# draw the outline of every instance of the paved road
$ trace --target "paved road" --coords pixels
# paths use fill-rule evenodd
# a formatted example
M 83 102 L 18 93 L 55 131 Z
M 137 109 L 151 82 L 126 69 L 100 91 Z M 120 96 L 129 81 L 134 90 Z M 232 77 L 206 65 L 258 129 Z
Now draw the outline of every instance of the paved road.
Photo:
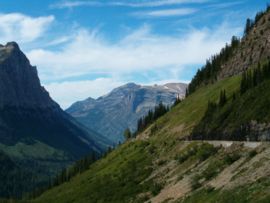
M 231 145 L 235 143 L 236 144 L 242 144 L 245 146 L 243 147 L 251 148 L 255 148 L 261 145 L 264 142 L 254 142 L 238 141 L 210 141 L 209 141 L 206 140 L 201 142 L 205 142 L 211 144 L 215 146 L 219 146 L 221 145 L 226 148 L 231 146 Z M 185 142 L 189 142 L 191 141 L 187 141 Z

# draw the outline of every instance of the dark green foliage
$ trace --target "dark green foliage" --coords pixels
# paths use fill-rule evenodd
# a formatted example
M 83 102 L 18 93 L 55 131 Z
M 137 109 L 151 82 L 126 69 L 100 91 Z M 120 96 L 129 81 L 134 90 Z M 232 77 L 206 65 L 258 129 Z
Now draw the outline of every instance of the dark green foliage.
M 233 54 L 235 49 L 239 46 L 241 40 L 234 36 L 233 38 L 232 36 L 231 44 L 226 46 L 221 50 L 219 54 L 215 55 L 208 60 L 206 62 L 205 66 L 204 66 L 200 69 L 199 69 L 193 78 L 187 90 L 186 96 L 193 93 L 197 89 L 204 85 L 212 83 L 216 81 L 217 77 L 218 74 L 221 68 L 221 65 L 225 63 L 230 59 Z M 244 36 L 246 36 L 264 15 L 268 10 L 269 12 L 269 7 L 268 5 L 266 11 L 262 12 L 258 12 L 255 18 L 255 20 L 249 19 L 247 19 L 247 20 L 244 32 Z M 249 59 L 252 63 L 252 59 L 251 55 Z M 243 56 L 243 54 L 240 55 Z
M 192 190 L 195 190 L 201 187 L 202 185 L 200 182 L 200 176 L 198 175 L 196 175 L 192 177 L 191 182 L 191 186 Z
M 136 130 L 135 135 L 143 131 L 144 130 L 155 121 L 162 116 L 167 113 L 170 109 L 171 108 L 167 107 L 161 103 L 157 106 L 156 106 L 154 110 L 149 110 L 148 114 L 147 115 L 143 117 L 138 120 L 137 128 L 137 132 Z
M 206 169 L 203 171 L 200 177 L 202 179 L 203 177 L 206 181 L 210 180 L 219 174 L 219 173 L 225 166 L 224 162 L 220 160 L 216 159 L 216 160 L 210 162 Z
M 262 68 L 260 63 L 259 63 L 256 68 L 245 71 L 242 75 L 241 85 L 240 89 L 240 93 L 243 94 L 248 90 L 254 87 L 255 87 L 261 83 L 265 80 L 270 78 L 270 60 L 269 62 L 263 65 L 263 67 Z
M 97 160 L 97 158 L 93 152 L 92 154 L 81 159 L 77 161 L 70 167 L 66 169 L 63 169 L 63 170 L 56 178 L 54 182 L 54 186 L 61 184 L 64 182 L 68 181 L 73 177 L 78 174 L 82 173 L 88 169 L 91 164 Z
M 248 34 L 264 15 L 268 10 L 269 9 L 268 6 L 266 11 L 261 11 L 257 13 L 254 20 L 248 18 L 246 22 L 245 30 L 244 31 L 244 35 L 246 36 Z
M 251 31 L 254 26 L 254 21 L 248 18 L 246 22 L 245 31 L 244 29 L 244 34 L 245 36 L 248 35 L 250 31 Z
M 205 160 L 209 157 L 217 152 L 217 148 L 214 147 L 214 146 L 207 143 L 202 143 L 204 144 L 191 144 L 186 147 L 181 153 L 181 154 L 176 157 L 179 163 L 182 163 L 193 157 L 194 158 L 200 162 Z
M 72 181 L 67 182 L 58 187 L 53 188 L 36 199 L 36 202 L 105 202 L 134 202 L 138 195 L 143 193 L 150 192 L 152 188 L 156 187 L 155 191 L 157 192 L 160 188 L 160 186 L 154 186 L 155 183 L 152 180 L 146 181 L 152 172 L 152 159 L 147 150 L 151 146 L 148 142 L 140 141 L 134 142 L 127 142 L 117 149 L 113 151 L 104 158 L 91 165 L 89 170 L 73 178 Z M 69 192 L 63 192 L 65 191 L 71 191 Z
M 32 190 L 37 186 L 38 186 L 37 182 L 37 178 L 33 172 L 27 171 L 23 169 L 19 166 L 5 154 L 4 153 L 0 151 L 0 197 L 3 198 L 21 198 L 23 194 Z
M 236 93 L 234 92 L 232 97 L 232 101 L 235 101 L 236 99 Z
M 132 138 L 132 134 L 129 128 L 127 128 L 124 132 L 124 136 L 127 140 L 131 138 Z
M 252 158 L 257 155 L 257 151 L 255 150 L 253 150 L 248 153 L 248 158 Z
M 201 121 L 193 130 L 191 139 L 196 140 L 228 140 L 243 141 L 247 140 L 254 141 L 260 139 L 260 133 L 251 129 L 251 121 L 256 121 L 260 123 L 269 122 L 270 118 L 270 100 L 269 102 L 270 94 L 269 86 L 270 80 L 270 67 L 268 62 L 263 65 L 259 64 L 257 68 L 246 72 L 242 77 L 241 86 L 239 92 L 241 93 L 234 92 L 232 96 L 227 95 L 227 103 L 222 106 L 215 104 L 215 102 L 209 102 L 207 111 Z M 263 139 L 269 139 L 268 137 Z
M 233 36 L 230 45 L 226 45 L 225 48 L 223 48 L 219 54 L 213 56 L 208 60 L 206 61 L 206 65 L 199 69 L 189 85 L 188 89 L 187 90 L 187 95 L 191 94 L 192 93 L 197 89 L 203 85 L 216 81 L 218 72 L 220 71 L 221 67 L 221 65 L 225 63 L 232 55 L 234 51 L 238 46 L 240 44 L 240 40 L 237 37 Z
M 226 92 L 225 90 L 221 90 L 220 94 L 219 105 L 220 106 L 224 106 L 225 105 L 227 101 Z
M 203 161 L 207 159 L 211 156 L 215 154 L 216 152 L 217 154 L 217 147 L 216 149 L 213 145 L 205 143 L 206 144 L 201 145 L 198 150 L 197 153 L 197 159 L 198 157 L 199 161 Z
M 30 198 L 34 198 L 39 196 L 41 194 L 47 190 L 62 184 L 66 182 L 70 181 L 70 179 L 77 175 L 82 173 L 89 169 L 90 165 L 95 162 L 98 158 L 99 157 L 96 157 L 95 153 L 91 153 L 93 154 L 86 156 L 83 158 L 77 161 L 71 166 L 68 168 L 63 169 L 57 176 L 50 181 L 47 185 L 34 190 L 33 191 L 32 193 L 28 195 Z M 112 150 L 107 150 L 110 151 Z
M 150 190 L 153 196 L 154 194 L 154 196 L 158 195 L 163 188 L 163 185 L 159 183 L 155 183 L 151 186 Z
M 241 157 L 240 154 L 236 153 L 232 153 L 230 154 L 226 154 L 224 158 L 224 162 L 228 165 L 230 165 L 236 161 Z
M 178 97 L 177 97 L 173 105 L 173 107 L 178 105 L 178 104 L 182 102 L 182 100 Z

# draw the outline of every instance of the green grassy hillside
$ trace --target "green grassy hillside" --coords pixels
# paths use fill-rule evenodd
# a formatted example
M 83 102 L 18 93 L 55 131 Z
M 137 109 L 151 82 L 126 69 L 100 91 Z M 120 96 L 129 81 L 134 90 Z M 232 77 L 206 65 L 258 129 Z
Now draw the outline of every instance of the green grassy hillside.
M 156 202 L 168 201 L 195 202 L 201 198 L 210 202 L 227 202 L 231 190 L 236 191 L 235 197 L 243 197 L 247 194 L 258 194 L 262 200 L 269 199 L 269 180 L 266 173 L 259 173 L 256 179 L 251 178 L 252 169 L 258 171 L 263 170 L 270 162 L 268 157 L 269 147 L 264 145 L 251 149 L 238 144 L 227 147 L 219 147 L 199 142 L 185 142 L 185 137 L 191 134 L 194 130 L 204 119 L 209 100 L 218 102 L 220 91 L 226 88 L 228 103 L 222 108 L 227 109 L 234 93 L 239 92 L 241 77 L 237 76 L 201 88 L 178 105 L 143 132 L 135 140 L 131 140 L 116 149 L 105 157 L 93 164 L 88 171 L 76 176 L 68 182 L 49 190 L 33 201 L 38 202 L 139 202 L 149 201 Z M 249 91 L 240 98 L 235 100 L 238 112 L 248 116 L 239 116 L 242 120 L 257 119 L 259 109 L 267 107 L 270 90 L 264 89 L 270 83 L 268 81 Z M 221 181 L 219 175 L 227 171 L 230 188 L 222 187 L 213 180 Z M 258 100 L 250 98 L 261 95 Z M 192 195 L 184 200 L 183 195 Z M 248 200 L 242 202 L 254 202 L 252 198 Z M 232 124 L 241 123 L 241 119 Z M 171 191 L 176 190 L 176 195 Z M 242 189 L 241 184 L 246 185 Z M 246 110 L 246 106 L 251 107 Z M 233 123 L 228 120 L 228 124 Z M 250 185 L 245 184 L 250 181 Z
M 244 92 L 240 92 L 242 76 L 237 75 L 247 68 L 252 69 L 259 61 L 264 63 L 267 53 L 259 50 L 265 42 L 263 36 L 257 37 L 256 32 L 263 24 L 263 28 L 269 30 L 268 25 L 264 20 L 269 14 L 269 7 L 266 12 L 260 15 L 250 29 L 241 40 L 233 38 L 231 47 L 226 48 L 201 70 L 197 74 L 190 85 L 188 97 L 138 135 L 135 139 L 131 139 L 101 159 L 90 166 L 89 170 L 74 177 L 68 182 L 53 188 L 45 192 L 32 201 L 40 203 L 55 202 L 59 203 L 76 202 L 106 202 L 110 203 L 119 202 L 147 202 L 151 203 L 180 202 L 188 203 L 199 202 L 270 202 L 270 144 L 261 142 L 248 143 L 242 142 L 216 141 L 217 139 L 238 140 L 255 140 L 268 137 L 270 133 L 270 82 L 269 78 L 262 81 L 257 85 Z M 248 63 L 242 54 L 254 56 Z M 252 40 L 255 35 L 257 40 Z M 250 49 L 251 45 L 256 49 Z
M 154 124 L 135 140 L 129 142 L 121 146 L 106 157 L 91 166 L 90 170 L 83 174 L 72 179 L 71 182 L 64 184 L 44 194 L 37 200 L 48 202 L 48 201 L 65 202 L 69 200 L 85 201 L 86 199 L 94 201 L 96 199 L 104 198 L 104 202 L 111 200 L 119 201 L 124 199 L 128 200 L 136 197 L 138 194 L 151 191 L 155 194 L 155 188 L 159 186 L 151 180 L 143 182 L 152 172 L 154 167 L 153 163 L 163 156 L 168 157 L 169 154 L 175 154 L 173 148 L 182 143 L 176 140 L 189 132 L 195 124 L 199 122 L 206 110 L 208 98 L 218 99 L 219 90 L 225 87 L 233 92 L 239 85 L 239 79 L 238 77 L 223 81 L 215 85 L 208 86 L 192 95 L 186 100 L 173 109 L 166 115 Z M 154 126 L 160 130 L 154 132 L 150 129 Z M 183 126 L 182 129 L 177 130 L 177 126 Z M 144 136 L 151 137 L 148 139 L 144 139 Z M 138 184 L 142 182 L 144 184 Z M 64 191 L 63 193 L 59 191 Z

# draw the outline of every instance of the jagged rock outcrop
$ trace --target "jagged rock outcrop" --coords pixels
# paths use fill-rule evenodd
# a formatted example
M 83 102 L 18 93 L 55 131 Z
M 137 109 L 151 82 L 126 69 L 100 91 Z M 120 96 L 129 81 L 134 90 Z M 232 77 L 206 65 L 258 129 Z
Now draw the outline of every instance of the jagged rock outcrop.
M 86 126 L 90 126 L 92 127 L 115 143 L 123 140 L 123 132 L 128 126 L 132 131 L 136 131 L 137 120 L 144 115 L 151 109 L 152 109 L 162 101 L 165 105 L 172 105 L 178 95 L 183 99 L 187 85 L 182 83 L 171 83 L 163 85 L 143 86 L 132 83 L 129 83 L 115 89 L 108 94 L 97 99 L 89 98 L 83 101 L 77 102 L 70 107 L 66 111 L 80 122 Z

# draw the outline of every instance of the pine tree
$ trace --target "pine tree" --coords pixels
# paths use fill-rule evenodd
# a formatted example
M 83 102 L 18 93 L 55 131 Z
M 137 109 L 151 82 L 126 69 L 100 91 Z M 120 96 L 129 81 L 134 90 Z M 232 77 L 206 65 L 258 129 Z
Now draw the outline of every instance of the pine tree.
M 246 22 L 246 24 L 244 32 L 245 36 L 249 33 L 253 26 L 254 25 L 252 20 L 248 18 Z
M 132 136 L 132 134 L 129 128 L 127 128 L 124 132 L 124 136 L 127 140 L 131 138 Z
M 226 92 L 225 90 L 221 90 L 220 95 L 219 104 L 220 106 L 224 106 L 225 105 L 227 101 Z

